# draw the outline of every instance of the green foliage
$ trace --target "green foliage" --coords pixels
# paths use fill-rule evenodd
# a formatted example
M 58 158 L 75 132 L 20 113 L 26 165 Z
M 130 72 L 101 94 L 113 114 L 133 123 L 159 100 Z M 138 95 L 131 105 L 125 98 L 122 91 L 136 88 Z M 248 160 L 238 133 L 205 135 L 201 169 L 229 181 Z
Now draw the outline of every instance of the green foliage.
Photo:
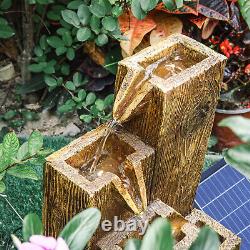
M 235 117 L 230 117 L 225 119 L 221 121 L 219 125 L 227 127 L 231 129 L 245 144 L 243 144 L 227 150 L 224 156 L 227 163 L 231 165 L 248 178 L 250 178 L 250 119 L 245 118 L 240 116 L 233 116 Z
M 238 5 L 239 3 L 241 13 L 243 17 L 248 25 L 249 29 L 250 27 L 250 1 L 248 0 L 238 0 Z
M 15 33 L 14 29 L 11 26 L 5 18 L 1 16 L 1 13 L 9 9 L 12 5 L 12 0 L 2 0 L 0 4 L 0 39 L 6 39 L 12 37 Z
M 28 166 L 28 164 L 33 163 L 38 163 L 42 164 L 45 156 L 51 153 L 51 150 L 43 150 L 43 138 L 39 131 L 34 131 L 30 136 L 27 143 L 26 142 L 21 145 L 19 144 L 19 140 L 14 132 L 11 132 L 5 135 L 1 144 L 0 145 L 0 193 L 3 193 L 5 190 L 5 185 L 3 180 L 6 174 L 20 178 L 25 178 L 29 179 L 38 180 L 38 175 L 32 167 Z
M 34 235 L 42 235 L 43 233 L 43 226 L 41 221 L 37 214 L 29 214 L 24 218 L 23 223 L 22 231 L 23 233 L 23 239 L 26 241 L 28 241 L 31 236 Z

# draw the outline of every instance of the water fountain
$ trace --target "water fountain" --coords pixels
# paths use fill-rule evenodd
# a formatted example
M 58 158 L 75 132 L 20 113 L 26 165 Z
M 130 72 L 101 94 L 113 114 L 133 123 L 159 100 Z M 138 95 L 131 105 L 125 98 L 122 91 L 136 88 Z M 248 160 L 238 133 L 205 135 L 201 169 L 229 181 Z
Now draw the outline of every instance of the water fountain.
M 155 46 L 149 47 L 131 57 L 127 58 L 120 62 L 116 82 L 116 98 L 113 110 L 114 121 L 103 125 L 89 132 L 47 158 L 44 174 L 44 196 L 43 217 L 46 233 L 50 235 L 56 236 L 69 219 L 75 214 L 85 208 L 92 206 L 98 207 L 102 213 L 102 219 L 112 220 L 115 215 L 124 220 L 150 213 L 155 206 L 161 207 L 156 211 L 166 210 L 171 211 L 162 214 L 170 219 L 177 229 L 175 233 L 180 245 L 186 243 L 189 228 L 194 228 L 195 224 L 190 223 L 183 217 L 189 214 L 192 208 L 195 192 L 199 182 L 208 141 L 211 130 L 226 58 L 194 40 L 182 35 L 174 35 Z M 100 229 L 90 243 L 93 249 L 98 247 L 104 249 L 100 241 L 101 237 L 109 237 Z M 188 236 L 188 243 L 193 238 Z M 161 214 L 159 211 L 152 214 Z M 120 242 L 112 244 L 117 246 Z M 149 220 L 156 216 L 152 215 Z

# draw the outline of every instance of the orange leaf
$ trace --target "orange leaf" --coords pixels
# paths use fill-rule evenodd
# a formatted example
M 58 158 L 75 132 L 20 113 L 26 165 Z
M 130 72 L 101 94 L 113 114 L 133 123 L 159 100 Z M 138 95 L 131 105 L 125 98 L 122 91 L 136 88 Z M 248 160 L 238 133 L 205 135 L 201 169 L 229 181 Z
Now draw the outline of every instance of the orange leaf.
M 120 43 L 121 47 L 128 56 L 131 56 L 133 53 L 135 48 L 139 45 L 146 34 L 156 27 L 156 24 L 151 15 L 149 15 L 145 18 L 143 20 L 139 20 L 134 17 L 130 11 L 129 13 L 125 13 L 121 16 L 119 18 L 119 22 L 121 30 L 127 38 L 129 40 L 122 40 Z
M 183 24 L 181 20 L 177 17 L 172 15 L 169 15 L 163 12 L 156 12 L 154 19 L 157 25 L 155 29 L 150 33 L 150 44 L 153 45 L 163 40 L 167 37 L 172 34 L 178 33 L 182 33 Z
M 190 15 L 189 20 L 193 23 L 200 29 L 201 29 L 207 18 L 208 17 L 202 16 L 197 16 L 199 17 L 191 16 Z

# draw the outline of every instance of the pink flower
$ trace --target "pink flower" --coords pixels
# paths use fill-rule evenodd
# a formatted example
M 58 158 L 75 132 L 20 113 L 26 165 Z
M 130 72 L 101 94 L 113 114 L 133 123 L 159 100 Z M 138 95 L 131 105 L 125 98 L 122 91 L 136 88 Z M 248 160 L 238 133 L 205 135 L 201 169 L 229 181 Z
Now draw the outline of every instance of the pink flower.
M 21 243 L 15 242 L 17 243 L 16 245 L 18 249 L 19 250 L 69 250 L 69 248 L 66 243 L 63 239 L 59 237 L 56 241 L 56 239 L 52 237 L 48 237 L 40 235 L 34 235 L 30 237 L 30 242 Z

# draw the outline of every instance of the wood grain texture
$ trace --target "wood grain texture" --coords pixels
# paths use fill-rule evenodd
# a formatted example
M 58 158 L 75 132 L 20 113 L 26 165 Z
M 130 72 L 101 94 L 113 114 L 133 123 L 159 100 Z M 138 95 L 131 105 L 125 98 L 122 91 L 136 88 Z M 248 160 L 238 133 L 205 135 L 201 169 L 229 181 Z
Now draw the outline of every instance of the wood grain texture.
M 154 157 L 154 150 L 143 143 L 135 136 L 121 129 L 119 131 L 112 131 L 111 135 L 107 141 L 106 150 L 111 152 L 119 149 L 118 145 L 122 145 L 124 156 L 124 164 L 128 166 L 132 171 L 131 181 L 137 182 L 137 185 L 132 183 L 140 195 L 143 204 L 143 208 L 137 206 L 131 197 L 128 191 L 123 185 L 119 176 L 111 172 L 104 172 L 103 175 L 90 182 L 86 177 L 79 173 L 79 168 L 86 162 L 94 156 L 98 145 L 100 144 L 100 140 L 105 134 L 106 124 L 92 131 L 77 139 L 67 146 L 48 157 L 44 171 L 44 193 L 43 220 L 46 235 L 57 236 L 69 220 L 76 214 L 86 208 L 91 207 L 96 207 L 100 209 L 102 216 L 102 220 L 106 219 L 113 221 L 114 216 L 125 219 L 136 213 L 140 213 L 141 209 L 146 209 L 147 205 L 146 184 L 148 180 L 143 178 L 152 175 L 148 172 L 151 168 L 147 167 L 152 164 Z M 93 244 L 104 232 L 99 229 L 92 240 L 91 244 L 94 249 Z
M 152 46 L 129 58 L 124 59 L 119 65 L 116 83 L 116 89 L 117 95 L 114 106 L 113 112 L 114 118 L 124 126 L 129 131 L 137 135 L 146 143 L 153 147 L 156 153 L 155 164 L 152 165 L 153 171 L 150 200 L 160 199 L 165 203 L 171 206 L 184 215 L 188 214 L 191 210 L 197 186 L 199 182 L 208 142 L 209 137 L 212 127 L 216 105 L 219 94 L 226 58 L 203 45 L 193 40 L 182 35 L 173 35 L 164 42 L 159 43 L 157 46 Z M 144 97 L 138 102 L 136 94 L 138 79 L 141 79 L 146 66 L 175 51 L 178 51 L 190 58 L 194 58 L 198 62 L 191 67 L 184 70 L 177 75 L 170 77 L 166 80 L 153 76 L 145 83 Z M 144 102 L 147 97 L 146 105 L 137 105 Z M 129 102 L 129 109 L 123 107 Z M 139 89 L 144 88 L 140 86 Z

